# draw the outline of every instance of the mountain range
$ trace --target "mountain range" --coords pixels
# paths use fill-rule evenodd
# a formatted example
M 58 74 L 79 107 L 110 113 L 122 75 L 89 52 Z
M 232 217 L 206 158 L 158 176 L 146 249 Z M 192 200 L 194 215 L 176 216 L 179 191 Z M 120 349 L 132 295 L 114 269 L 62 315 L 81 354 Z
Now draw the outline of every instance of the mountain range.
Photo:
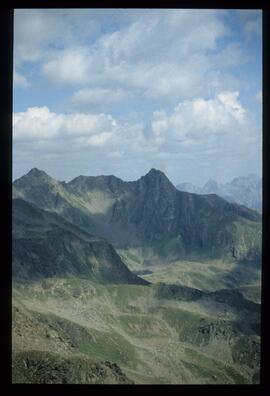
M 260 290 L 261 216 L 258 211 L 229 202 L 215 194 L 201 194 L 178 191 L 162 171 L 153 169 L 136 181 L 126 182 L 114 176 L 79 176 L 69 182 L 58 181 L 39 169 L 34 169 L 13 183 L 12 239 L 13 297 L 12 375 L 14 383 L 145 383 L 149 384 L 188 383 L 258 383 L 260 366 Z
M 212 179 L 208 180 L 202 188 L 191 183 L 183 183 L 176 185 L 176 188 L 181 191 L 183 191 L 200 194 L 208 194 L 213 193 L 218 195 L 230 202 L 234 202 L 239 204 L 244 205 L 250 208 L 258 209 L 262 210 L 262 179 L 257 176 L 253 174 L 251 174 L 245 177 L 240 177 L 234 178 L 231 182 L 225 183 L 219 183 Z
M 215 194 L 202 195 L 178 191 L 162 171 L 153 169 L 136 181 L 126 182 L 114 176 L 80 176 L 67 183 L 55 180 L 44 172 L 33 168 L 29 173 L 13 182 L 13 197 L 22 199 L 44 210 L 55 213 L 63 217 L 71 223 L 91 234 L 105 239 L 116 248 L 126 249 L 131 247 L 139 248 L 153 252 L 153 257 L 169 260 L 180 258 L 200 258 L 207 257 L 254 261 L 260 260 L 261 215 L 255 211 L 241 205 L 230 203 Z

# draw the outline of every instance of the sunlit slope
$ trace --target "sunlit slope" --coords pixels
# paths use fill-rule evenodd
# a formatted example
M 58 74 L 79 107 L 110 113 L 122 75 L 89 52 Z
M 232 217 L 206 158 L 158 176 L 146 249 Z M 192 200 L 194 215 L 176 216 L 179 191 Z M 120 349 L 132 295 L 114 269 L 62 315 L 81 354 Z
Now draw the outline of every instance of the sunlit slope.
M 134 248 L 143 250 L 140 259 L 155 262 L 162 259 L 163 263 L 178 259 L 215 259 L 220 258 L 228 260 L 247 261 L 260 261 L 261 243 L 261 217 L 259 213 L 245 207 L 228 202 L 214 194 L 201 195 L 178 191 L 169 180 L 164 173 L 154 169 L 138 180 L 133 182 L 125 182 L 114 176 L 102 176 L 92 177 L 80 176 L 68 183 L 60 182 L 55 180 L 42 171 L 35 169 L 13 183 L 13 191 L 14 197 L 20 197 L 44 209 L 58 213 L 71 222 L 98 236 L 102 236 L 119 248 L 125 249 Z
M 227 262 L 220 260 L 209 260 L 204 262 L 179 260 L 171 263 L 165 266 L 161 263 L 157 265 L 145 266 L 130 259 L 128 254 L 123 254 L 120 250 L 120 254 L 124 262 L 137 274 L 152 283 L 162 282 L 167 284 L 171 284 L 175 283 L 192 287 L 207 291 L 213 291 L 225 288 L 239 288 L 252 299 L 255 298 L 255 302 L 260 302 L 261 276 L 261 270 L 259 266 L 245 263 Z M 254 296 L 251 298 L 251 293 Z
M 260 281 L 261 217 L 257 212 L 229 203 L 215 195 L 202 196 L 177 191 L 163 173 L 153 170 L 135 182 L 125 182 L 113 176 L 79 177 L 68 183 L 58 182 L 35 168 L 29 174 L 14 182 L 13 221 L 13 382 L 95 383 L 257 383 L 259 376 L 260 319 Z
M 195 289 L 162 285 L 149 286 L 125 285 L 103 285 L 80 279 L 62 279 L 53 278 L 28 284 L 14 283 L 13 292 L 13 343 L 14 353 L 23 352 L 31 355 L 34 350 L 34 359 L 42 360 L 38 352 L 49 353 L 48 358 L 55 362 L 55 354 L 67 371 L 71 360 L 74 364 L 74 373 L 69 382 L 81 381 L 81 376 L 76 378 L 79 361 L 88 358 L 96 364 L 115 364 L 113 371 L 107 374 L 112 382 L 117 381 L 115 368 L 124 382 L 128 379 L 137 383 L 251 383 L 258 380 L 259 364 L 259 305 L 245 299 L 241 293 L 228 291 L 206 293 Z M 20 368 L 22 355 L 16 355 L 18 372 L 26 382 L 30 379 Z M 52 379 L 51 374 L 47 370 L 47 379 Z M 33 382 L 37 380 L 34 375 Z

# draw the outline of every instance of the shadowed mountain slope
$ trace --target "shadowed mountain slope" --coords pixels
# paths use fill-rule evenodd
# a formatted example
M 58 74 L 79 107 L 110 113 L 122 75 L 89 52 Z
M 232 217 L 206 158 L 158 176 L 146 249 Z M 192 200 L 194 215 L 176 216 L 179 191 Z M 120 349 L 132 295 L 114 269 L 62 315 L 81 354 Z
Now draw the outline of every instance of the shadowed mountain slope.
M 20 197 L 46 210 L 56 212 L 75 224 L 91 233 L 105 238 L 117 247 L 140 246 L 150 246 L 162 255 L 168 256 L 168 252 L 175 257 L 221 257 L 236 260 L 260 261 L 261 217 L 258 213 L 243 206 L 230 203 L 214 194 L 201 195 L 178 191 L 169 180 L 163 172 L 153 169 L 137 181 L 125 182 L 114 176 L 79 176 L 68 183 L 56 181 L 45 173 L 34 168 L 26 175 L 15 181 L 13 185 L 14 197 Z
M 13 277 L 16 279 L 33 279 L 42 277 L 65 276 L 79 276 L 107 283 L 119 283 L 148 284 L 148 282 L 138 277 L 127 268 L 115 251 L 112 245 L 107 243 L 105 240 L 91 235 L 70 223 L 57 214 L 48 212 L 36 207 L 21 199 L 13 199 Z

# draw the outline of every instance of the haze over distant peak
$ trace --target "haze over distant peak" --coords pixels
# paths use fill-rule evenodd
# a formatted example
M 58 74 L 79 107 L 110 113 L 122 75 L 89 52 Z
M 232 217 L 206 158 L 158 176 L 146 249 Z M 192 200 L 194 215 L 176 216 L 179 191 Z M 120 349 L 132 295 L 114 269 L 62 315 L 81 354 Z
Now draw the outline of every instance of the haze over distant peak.
M 248 174 L 247 176 L 235 177 L 232 181 L 225 183 L 219 183 L 213 179 L 209 179 L 204 185 L 203 188 L 190 183 L 183 183 L 176 185 L 176 188 L 181 191 L 183 191 L 201 194 L 205 194 L 214 193 L 218 195 L 231 202 L 234 202 L 248 207 L 257 209 L 261 209 L 262 205 L 262 179 L 255 174 Z
M 67 183 L 58 182 L 41 171 L 33 170 L 13 183 L 13 197 L 23 199 L 38 206 L 43 209 L 58 213 L 74 224 L 84 229 L 90 233 L 104 238 L 117 247 L 148 245 L 157 250 L 158 254 L 165 249 L 168 243 L 175 245 L 174 257 L 187 257 L 191 253 L 199 256 L 211 246 L 212 253 L 219 257 L 221 251 L 226 255 L 232 256 L 232 240 L 234 248 L 233 254 L 242 257 L 253 256 L 253 252 L 238 249 L 239 242 L 238 237 L 231 228 L 231 223 L 239 218 L 257 223 L 259 229 L 260 214 L 241 206 L 232 204 L 214 194 L 201 195 L 178 191 L 162 171 L 152 168 L 146 175 L 134 181 L 126 182 L 113 176 L 100 176 L 78 177 Z M 160 247 L 154 246 L 157 240 Z M 246 224 L 247 229 L 251 226 Z

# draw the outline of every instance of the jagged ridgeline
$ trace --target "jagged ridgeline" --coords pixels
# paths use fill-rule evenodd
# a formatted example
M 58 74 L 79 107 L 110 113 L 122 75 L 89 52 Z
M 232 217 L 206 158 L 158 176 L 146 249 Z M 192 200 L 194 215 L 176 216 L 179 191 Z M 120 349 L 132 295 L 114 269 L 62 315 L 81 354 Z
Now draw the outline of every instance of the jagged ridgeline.
M 262 210 L 262 179 L 255 175 L 251 174 L 245 177 L 240 177 L 234 178 L 231 182 L 222 184 L 215 181 L 211 179 L 207 181 L 203 187 L 199 187 L 190 183 L 183 183 L 176 185 L 176 188 L 181 191 L 191 192 L 201 194 L 205 194 L 214 193 L 222 197 L 230 202 L 235 202 L 247 206 L 247 207 Z
M 58 181 L 49 176 L 44 172 L 33 168 L 29 173 L 13 183 L 13 194 L 15 198 L 21 198 L 45 210 L 59 214 L 72 223 L 92 234 L 104 238 L 117 248 L 122 249 L 133 247 L 147 251 L 151 250 L 153 259 L 160 258 L 164 261 L 175 259 L 206 259 L 221 258 L 225 260 L 234 260 L 260 263 L 261 253 L 261 216 L 258 212 L 236 204 L 230 203 L 215 194 L 202 195 L 178 191 L 163 172 L 153 169 L 137 181 L 125 182 L 114 176 L 80 176 L 67 183 Z
M 163 173 L 154 169 L 137 181 L 125 182 L 114 176 L 80 176 L 69 182 L 59 182 L 38 169 L 33 170 L 13 183 L 13 299 L 12 374 L 14 383 L 78 383 L 199 384 L 258 383 L 260 370 L 260 270 L 261 246 L 261 217 L 258 212 L 229 202 L 214 194 L 202 195 L 178 191 Z

